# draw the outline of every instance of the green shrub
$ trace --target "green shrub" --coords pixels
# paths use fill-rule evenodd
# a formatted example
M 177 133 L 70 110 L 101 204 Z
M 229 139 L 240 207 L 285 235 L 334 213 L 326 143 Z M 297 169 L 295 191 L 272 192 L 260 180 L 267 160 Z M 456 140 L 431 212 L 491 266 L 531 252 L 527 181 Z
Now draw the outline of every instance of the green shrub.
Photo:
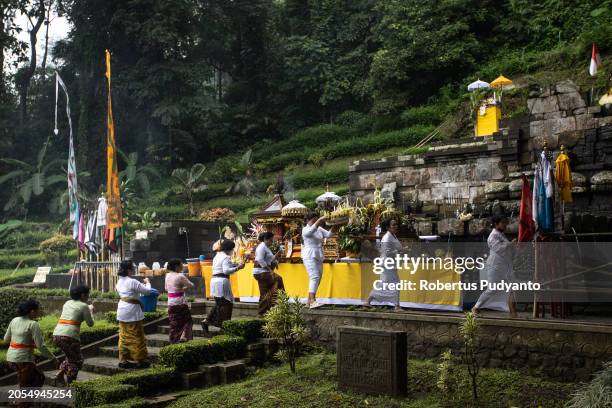
M 415 126 L 408 128 L 384 133 L 374 134 L 359 138 L 343 141 L 327 147 L 321 148 L 320 152 L 328 159 L 332 159 L 337 157 L 354 156 L 384 150 L 393 147 L 409 147 L 417 143 L 431 132 L 434 128 L 427 126 Z
M 339 168 L 326 169 L 326 168 L 315 169 L 308 171 L 299 172 L 289 179 L 292 183 L 294 188 L 300 188 L 317 187 L 321 188 L 327 184 L 347 183 L 348 179 L 348 166 L 343 166 Z
M 404 111 L 401 115 L 401 121 L 404 126 L 425 125 L 436 125 L 440 123 L 441 119 L 440 108 L 434 105 L 426 105 L 424 106 L 419 106 L 410 108 Z
M 136 387 L 136 391 L 138 395 L 143 396 L 159 393 L 160 390 L 168 390 L 177 386 L 177 373 L 174 368 L 166 367 L 152 367 L 141 371 L 122 373 L 112 377 L 112 380 L 122 384 L 130 385 Z
M 107 377 L 103 377 L 86 381 L 78 381 L 72 384 L 76 393 L 75 407 L 87 407 L 112 403 L 118 403 L 128 395 L 141 397 L 157 393 L 174 388 L 177 383 L 176 378 L 176 372 L 173 368 L 159 367 L 153 367 L 140 371 L 123 373 Z
M 374 120 L 372 131 L 374 133 L 389 132 L 387 131 L 397 130 L 403 127 L 402 121 L 398 115 L 386 115 L 376 116 Z
M 4 287 L 17 284 L 27 283 L 32 281 L 35 275 L 35 271 L 30 269 L 25 270 L 19 270 L 13 274 L 13 273 L 0 274 L 0 287 Z
M 141 397 L 132 398 L 113 404 L 107 404 L 97 405 L 89 408 L 145 408 L 150 406 L 150 403 Z
M 118 403 L 130 395 L 135 395 L 137 391 L 137 387 L 133 385 L 121 384 L 113 381 L 108 378 L 102 378 L 85 381 L 75 381 L 71 386 L 75 394 L 74 401 L 75 407 L 88 407 L 112 403 Z
M 199 365 L 207 363 L 210 364 L 221 361 L 238 358 L 244 356 L 246 349 L 246 342 L 244 338 L 232 336 L 223 335 L 216 336 L 211 339 L 194 340 L 189 342 L 169 345 L 162 348 L 160 352 L 160 363 L 168 367 L 173 367 L 180 371 L 192 371 L 197 369 Z
M 153 321 L 161 318 L 167 316 L 167 311 L 158 311 L 154 312 L 144 312 L 144 321 L 145 323 Z M 109 311 L 104 314 L 105 319 L 107 322 L 116 324 L 118 323 L 117 318 L 117 312 L 113 311 Z
M 223 329 L 225 333 L 229 335 L 243 337 L 248 342 L 252 342 L 262 337 L 263 337 L 262 328 L 265 322 L 263 319 L 237 319 L 233 320 L 228 320 L 223 323 Z
M 39 249 L 49 263 L 53 264 L 62 263 L 66 263 L 69 251 L 75 247 L 75 240 L 71 236 L 58 234 L 40 243 Z
M 28 291 L 10 288 L 2 288 L 0 291 L 0 309 L 3 313 L 0 313 L 0 332 L 5 333 L 9 323 L 13 318 L 17 316 L 17 306 L 22 302 L 33 297 Z
M 42 265 L 46 263 L 46 260 L 43 254 L 39 253 L 23 253 L 16 251 L 11 252 L 0 255 L 0 269 L 13 269 L 20 265 L 20 267 L 33 267 Z
M 352 128 L 357 127 L 355 126 L 367 116 L 367 114 L 351 110 L 343 112 L 336 117 L 336 123 L 341 126 Z

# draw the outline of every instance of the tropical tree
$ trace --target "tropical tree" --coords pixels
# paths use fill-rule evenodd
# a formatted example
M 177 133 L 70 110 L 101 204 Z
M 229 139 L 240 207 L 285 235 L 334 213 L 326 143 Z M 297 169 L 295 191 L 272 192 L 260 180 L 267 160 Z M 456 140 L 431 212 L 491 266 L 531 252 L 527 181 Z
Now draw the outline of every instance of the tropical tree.
M 252 195 L 255 190 L 255 185 L 252 179 L 253 173 L 253 169 L 252 150 L 250 149 L 246 152 L 245 152 L 236 166 L 232 168 L 232 172 L 237 180 L 231 184 L 226 190 L 226 193 L 241 193 L 249 197 Z
M 127 155 L 119 149 L 118 150 L 126 165 L 125 169 L 118 174 L 122 180 L 127 180 L 128 184 L 137 185 L 144 194 L 148 194 L 151 189 L 151 177 L 157 180 L 161 180 L 161 174 L 154 166 L 148 163 L 146 164 L 139 164 L 139 156 L 137 152 L 132 152 Z
M 52 160 L 48 162 L 45 161 L 49 138 L 38 153 L 36 163 L 32 164 L 13 158 L 2 158 L 0 161 L 11 166 L 15 169 L 0 177 L 0 185 L 11 182 L 13 187 L 11 195 L 3 210 L 8 211 L 15 208 L 22 202 L 27 211 L 27 208 L 33 196 L 40 196 L 53 185 L 61 182 L 66 183 L 67 181 L 66 175 L 58 172 L 62 160 L 58 159 Z
M 208 188 L 206 178 L 204 174 L 207 167 L 200 163 L 196 163 L 189 169 L 175 169 L 172 173 L 172 178 L 176 183 L 173 187 L 174 191 L 186 198 L 189 206 L 190 216 L 194 217 L 196 214 L 194 206 L 194 194 L 203 191 Z

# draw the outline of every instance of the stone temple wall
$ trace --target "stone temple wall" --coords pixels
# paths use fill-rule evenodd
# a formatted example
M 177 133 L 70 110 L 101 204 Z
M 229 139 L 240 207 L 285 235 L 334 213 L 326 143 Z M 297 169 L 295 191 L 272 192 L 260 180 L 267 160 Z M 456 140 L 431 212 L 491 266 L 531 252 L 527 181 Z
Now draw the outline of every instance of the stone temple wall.
M 574 184 L 574 203 L 565 205 L 565 229 L 569 232 L 574 228 L 579 232 L 612 232 L 612 118 L 598 106 L 588 106 L 578 88 L 570 81 L 564 81 L 531 97 L 528 101 L 529 114 L 521 118 L 504 121 L 500 132 L 488 137 L 452 140 L 436 144 L 423 154 L 384 158 L 380 160 L 355 162 L 350 166 L 349 183 L 352 193 L 366 201 L 371 200 L 375 187 L 394 192 L 395 206 L 405 209 L 409 207 L 419 215 L 419 233 L 423 235 L 433 234 L 478 235 L 486 233 L 489 215 L 502 213 L 512 218 L 508 233 L 515 233 L 518 228 L 518 217 L 522 183 L 519 175 L 532 176 L 535 159 L 543 147 L 545 141 L 556 157 L 562 144 L 569 148 Z M 475 218 L 466 228 L 450 210 L 468 201 L 474 209 Z

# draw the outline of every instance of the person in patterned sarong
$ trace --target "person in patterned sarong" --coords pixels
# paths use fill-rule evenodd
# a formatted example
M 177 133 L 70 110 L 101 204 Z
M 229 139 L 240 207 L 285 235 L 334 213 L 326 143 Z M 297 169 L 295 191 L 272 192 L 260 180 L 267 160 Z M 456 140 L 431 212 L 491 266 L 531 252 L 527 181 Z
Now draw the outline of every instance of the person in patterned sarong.
M 273 271 L 278 265 L 277 257 L 272 252 L 269 247 L 272 245 L 274 236 L 272 232 L 264 232 L 259 235 L 260 243 L 256 249 L 255 254 L 255 258 L 253 271 L 254 277 L 258 283 L 260 295 L 258 312 L 261 317 L 276 304 L 277 296 L 279 290 L 284 290 L 284 285 L 282 277 Z
M 64 304 L 60 318 L 53 333 L 53 342 L 65 355 L 65 359 L 60 366 L 60 370 L 56 376 L 56 381 L 62 385 L 69 384 L 77 379 L 77 375 L 83 364 L 83 357 L 81 353 L 80 331 L 81 323 L 86 322 L 89 327 L 94 325 L 92 314 L 94 310 L 93 305 L 88 305 L 87 303 L 89 296 L 90 288 L 86 286 L 78 286 L 70 290 L 70 295 L 71 299 Z
M 50 358 L 54 360 L 57 366 L 59 366 L 59 360 L 49 351 L 44 342 L 42 332 L 36 319 L 41 315 L 39 302 L 33 299 L 29 299 L 18 306 L 18 317 L 15 317 L 9 324 L 3 341 L 9 345 L 6 356 L 6 360 L 10 367 L 17 372 L 18 384 L 22 388 L 29 387 L 40 388 L 44 383 L 45 377 L 41 370 L 36 366 L 34 354 L 34 349 L 38 349 L 44 357 Z
M 186 297 L 185 291 L 196 286 L 182 273 L 183 269 L 183 262 L 179 259 L 171 259 L 168 263 L 167 268 L 168 272 L 165 278 L 165 288 L 168 294 L 168 313 L 170 329 L 169 332 L 169 341 L 173 344 L 183 340 L 187 341 L 193 339 L 192 328 L 193 324 L 192 317 Z

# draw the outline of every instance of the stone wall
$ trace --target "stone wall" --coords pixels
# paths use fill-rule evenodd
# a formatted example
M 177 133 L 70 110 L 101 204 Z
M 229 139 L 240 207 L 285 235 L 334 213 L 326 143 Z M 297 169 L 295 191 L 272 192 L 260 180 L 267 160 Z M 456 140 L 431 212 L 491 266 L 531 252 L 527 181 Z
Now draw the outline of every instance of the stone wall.
M 395 206 L 401 208 L 410 208 L 419 215 L 419 233 L 423 235 L 435 234 L 480 235 L 487 232 L 487 218 L 496 213 L 511 217 L 508 234 L 517 233 L 522 182 L 520 174 L 532 175 L 535 161 L 545 142 L 556 158 L 561 144 L 569 148 L 574 184 L 574 203 L 565 205 L 565 230 L 571 232 L 574 227 L 577 232 L 612 232 L 612 116 L 607 116 L 599 106 L 588 106 L 576 85 L 569 81 L 564 81 L 533 95 L 528 100 L 529 116 L 503 121 L 501 131 L 490 137 L 452 140 L 435 144 L 425 154 L 383 158 L 379 160 L 355 162 L 349 169 L 349 184 L 352 192 L 366 201 L 371 200 L 375 188 L 395 187 Z M 475 217 L 467 226 L 457 220 L 452 211 L 468 202 L 472 205 Z M 555 209 L 560 215 L 560 205 Z
M 528 321 L 493 319 L 481 319 L 482 329 L 479 358 L 481 365 L 485 367 L 539 371 L 550 377 L 566 381 L 585 381 L 606 362 L 612 360 L 612 326 L 584 325 L 577 323 L 566 323 L 539 321 Z M 306 312 L 306 318 L 310 326 L 313 337 L 321 343 L 331 348 L 335 347 L 336 326 L 346 325 L 382 329 L 405 331 L 408 337 L 408 356 L 419 358 L 435 358 L 448 349 L 452 349 L 456 354 L 460 352 L 459 324 L 462 320 L 460 316 L 420 313 L 404 313 L 400 314 L 318 310 Z
M 150 234 L 148 239 L 138 240 L 132 240 L 129 246 L 130 250 L 127 256 L 132 258 L 135 262 L 145 262 L 150 268 L 153 262 L 165 262 L 172 258 L 196 258 L 200 255 L 204 255 L 209 259 L 212 255 L 212 245 L 219 237 L 219 232 L 220 224 L 208 222 L 190 221 L 172 221 L 168 222 L 162 222 L 160 226 Z

